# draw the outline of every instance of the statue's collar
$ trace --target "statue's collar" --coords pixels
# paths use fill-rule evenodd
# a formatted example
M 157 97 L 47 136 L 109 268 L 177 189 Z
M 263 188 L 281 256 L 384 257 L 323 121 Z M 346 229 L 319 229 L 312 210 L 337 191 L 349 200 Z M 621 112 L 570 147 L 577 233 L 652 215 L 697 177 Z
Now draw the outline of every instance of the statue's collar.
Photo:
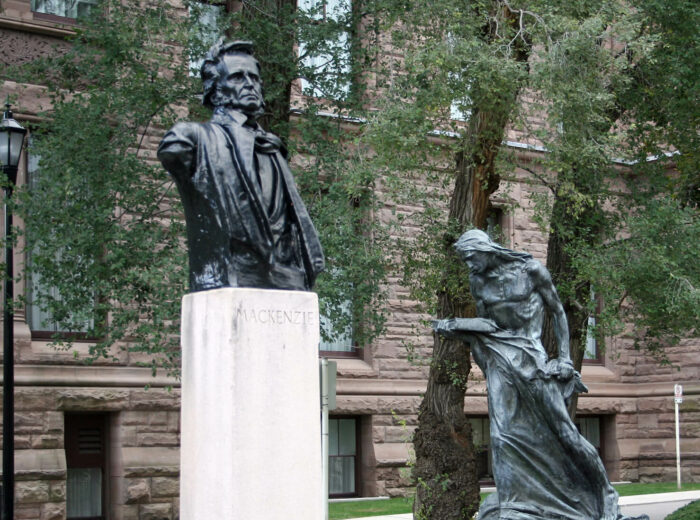
M 242 112 L 218 107 L 214 112 L 211 119 L 211 122 L 227 127 L 231 127 L 233 133 L 237 135 L 233 140 L 250 140 L 250 149 L 252 154 L 253 141 L 256 152 L 271 154 L 280 151 L 285 159 L 287 156 L 287 149 L 279 138 L 273 134 L 264 131 L 256 122 L 254 127 L 246 124 L 249 118 Z M 248 130 L 248 132 L 243 131 L 242 129 Z
M 248 120 L 248 116 L 239 111 L 222 107 L 217 107 L 212 115 L 211 122 L 223 125 L 229 125 L 241 127 L 244 126 L 252 130 L 261 130 L 256 121 L 255 126 L 245 125 Z

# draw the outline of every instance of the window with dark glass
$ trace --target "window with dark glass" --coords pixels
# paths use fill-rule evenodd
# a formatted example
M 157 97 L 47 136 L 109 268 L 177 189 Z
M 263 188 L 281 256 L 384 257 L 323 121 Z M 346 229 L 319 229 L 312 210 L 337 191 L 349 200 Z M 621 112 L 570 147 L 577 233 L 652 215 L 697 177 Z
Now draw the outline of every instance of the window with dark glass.
M 601 424 L 600 417 L 596 416 L 577 416 L 575 420 L 575 424 L 580 433 L 588 442 L 594 446 L 600 455 L 601 453 Z
M 472 440 L 474 445 L 477 470 L 477 475 L 480 481 L 493 481 L 492 458 L 490 444 L 490 438 L 489 421 L 488 417 L 467 417 L 472 430 Z
M 329 496 L 351 496 L 357 494 L 358 448 L 358 420 L 354 418 L 337 418 L 329 418 Z
M 97 0 L 31 0 L 31 9 L 36 13 L 51 15 L 68 18 L 79 18 L 88 15 L 97 4 Z
M 33 272 L 27 281 L 27 319 L 33 337 L 40 338 L 49 338 L 58 332 L 75 334 L 79 336 L 84 336 L 85 331 L 89 330 L 93 324 L 92 320 L 87 320 L 72 328 L 68 328 L 59 321 L 48 308 L 38 304 L 40 295 L 55 300 L 60 300 L 61 297 L 57 288 L 43 283 L 40 276 Z M 32 152 L 31 144 L 34 139 L 30 136 L 29 152 L 27 156 L 27 169 L 29 189 L 35 187 L 40 175 L 39 168 L 40 157 L 36 152 Z M 32 257 L 31 251 L 28 255 L 27 262 L 31 265 Z
M 66 520 L 105 520 L 105 494 L 107 458 L 106 416 L 102 414 L 65 414 L 65 445 L 67 469 L 66 496 Z
M 503 208 L 493 205 L 489 205 L 487 212 L 486 223 L 486 232 L 494 241 L 500 244 L 503 244 L 507 243 L 504 233 L 505 212 Z

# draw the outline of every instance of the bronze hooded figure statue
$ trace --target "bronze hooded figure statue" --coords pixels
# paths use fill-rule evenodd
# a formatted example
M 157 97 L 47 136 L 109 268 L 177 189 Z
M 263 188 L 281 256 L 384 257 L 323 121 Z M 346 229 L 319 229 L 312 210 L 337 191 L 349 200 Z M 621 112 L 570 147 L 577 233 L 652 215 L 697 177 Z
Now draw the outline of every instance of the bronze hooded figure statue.
M 596 449 L 579 432 L 569 416 L 565 401 L 575 392 L 588 391 L 571 363 L 569 348 L 569 331 L 565 313 L 547 269 L 529 254 L 513 251 L 496 244 L 481 230 L 470 230 L 462 235 L 455 245 L 457 254 L 469 267 L 470 289 L 476 303 L 477 317 L 444 319 L 434 322 L 435 332 L 468 342 L 475 360 L 486 377 L 494 478 L 497 490 L 481 504 L 478 520 L 538 520 L 557 519 L 578 520 L 621 520 L 617 493 L 611 485 Z M 541 342 L 544 311 L 551 312 L 559 356 L 550 360 Z M 637 520 L 649 519 L 644 515 Z

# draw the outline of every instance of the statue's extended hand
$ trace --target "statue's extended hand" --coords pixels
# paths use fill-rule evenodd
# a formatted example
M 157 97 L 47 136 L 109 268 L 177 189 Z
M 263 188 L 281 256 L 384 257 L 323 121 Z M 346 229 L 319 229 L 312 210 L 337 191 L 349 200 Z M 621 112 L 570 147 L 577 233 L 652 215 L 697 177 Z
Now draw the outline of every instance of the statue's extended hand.
M 456 332 L 456 322 L 453 318 L 451 319 L 433 320 L 432 323 L 434 331 L 438 334 L 443 336 L 450 337 L 454 337 Z

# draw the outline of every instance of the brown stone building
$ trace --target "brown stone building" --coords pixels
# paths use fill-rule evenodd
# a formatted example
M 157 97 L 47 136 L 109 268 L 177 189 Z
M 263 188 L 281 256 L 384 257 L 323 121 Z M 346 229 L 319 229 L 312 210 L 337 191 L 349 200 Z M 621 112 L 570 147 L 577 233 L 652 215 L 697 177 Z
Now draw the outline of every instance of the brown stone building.
M 152 378 L 150 369 L 137 366 L 140 357 L 122 352 L 117 360 L 85 367 L 71 353 L 49 347 L 45 318 L 29 307 L 15 313 L 16 413 L 16 519 L 55 520 L 66 518 L 104 518 L 114 520 L 167 520 L 178 518 L 179 430 L 179 391 L 177 382 L 162 376 Z M 425 353 L 433 341 L 427 329 L 416 339 L 413 327 L 423 318 L 396 279 L 391 281 L 386 334 L 370 345 L 355 346 L 350 339 L 321 347 L 323 355 L 334 358 L 338 364 L 337 405 L 331 418 L 331 490 L 334 495 L 361 496 L 398 495 L 410 492 L 411 435 L 427 377 L 427 366 L 411 362 L 402 342 L 409 338 Z M 631 337 L 620 336 L 607 341 L 604 356 L 592 341 L 582 375 L 591 392 L 579 399 L 579 425 L 584 435 L 598 447 L 612 480 L 650 481 L 675 479 L 675 461 L 673 384 L 683 383 L 686 397 L 681 407 L 681 447 L 684 480 L 700 481 L 700 341 L 687 339 L 668 354 L 673 366 L 663 366 L 632 347 Z M 0 17 L 0 63 L 21 63 L 53 50 L 71 30 L 74 15 L 90 1 L 4 0 Z M 528 194 L 541 188 L 515 170 L 508 180 L 507 198 L 518 208 L 499 216 L 508 247 L 531 252 L 544 261 L 547 242 L 532 218 Z M 483 479 L 490 479 L 486 387 L 478 371 L 473 372 L 465 403 L 465 412 L 471 419 L 477 443 L 481 444 L 480 464 Z M 16 94 L 15 117 L 27 126 L 37 119 L 41 87 L 18 85 L 7 79 L 0 84 L 0 95 Z M 505 145 L 524 157 L 544 153 L 541 149 L 521 143 L 513 132 Z M 25 155 L 19 182 L 26 182 L 33 170 L 33 158 Z M 24 259 L 18 252 L 13 260 L 20 271 Z M 77 353 L 85 353 L 89 344 L 75 343 Z M 16 283 L 15 295 L 32 289 Z M 158 146 L 158 136 L 153 137 L 150 147 Z

